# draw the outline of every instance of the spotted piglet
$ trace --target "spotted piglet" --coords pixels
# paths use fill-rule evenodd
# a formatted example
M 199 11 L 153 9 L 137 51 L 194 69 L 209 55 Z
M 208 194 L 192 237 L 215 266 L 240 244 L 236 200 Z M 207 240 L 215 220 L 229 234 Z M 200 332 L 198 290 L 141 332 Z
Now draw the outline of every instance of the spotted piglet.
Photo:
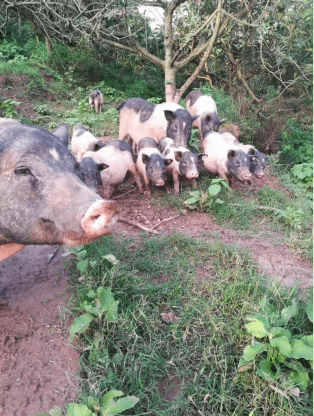
M 150 183 L 153 183 L 154 185 L 159 187 L 164 186 L 166 177 L 166 166 L 170 165 L 174 160 L 170 158 L 164 159 L 159 151 L 158 146 L 155 140 L 148 137 L 144 137 L 139 141 L 138 146 L 138 150 L 137 169 L 142 175 L 144 179 L 145 185 L 145 194 L 151 197 Z
M 166 170 L 167 176 L 172 176 L 173 181 L 174 185 L 174 193 L 179 194 L 179 177 L 183 177 L 191 181 L 192 187 L 197 187 L 196 179 L 199 175 L 199 171 L 200 167 L 203 162 L 203 158 L 208 156 L 204 154 L 197 155 L 191 152 L 185 147 L 177 147 L 172 139 L 167 136 L 159 141 L 159 148 L 163 157 L 173 159 L 173 163 L 167 166 Z M 170 188 L 167 181 L 165 185 L 168 193 Z

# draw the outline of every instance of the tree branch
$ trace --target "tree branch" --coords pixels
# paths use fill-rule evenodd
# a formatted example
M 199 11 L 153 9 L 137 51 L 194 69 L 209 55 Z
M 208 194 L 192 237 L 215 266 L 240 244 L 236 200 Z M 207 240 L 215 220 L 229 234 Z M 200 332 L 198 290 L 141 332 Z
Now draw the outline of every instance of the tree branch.
M 258 103 L 262 102 L 256 97 L 243 76 L 240 68 L 238 63 L 235 60 L 232 53 L 230 51 L 226 51 L 226 53 L 231 63 L 235 66 L 238 78 L 240 80 L 250 96 L 251 96 L 252 100 L 257 102 Z

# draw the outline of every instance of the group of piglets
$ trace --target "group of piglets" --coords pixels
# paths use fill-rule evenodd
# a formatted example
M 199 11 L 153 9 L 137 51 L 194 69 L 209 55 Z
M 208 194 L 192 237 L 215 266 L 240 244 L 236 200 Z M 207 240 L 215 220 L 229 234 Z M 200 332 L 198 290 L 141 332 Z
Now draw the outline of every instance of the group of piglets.
M 218 132 L 219 127 L 225 120 L 219 120 L 217 116 L 217 107 L 212 97 L 203 95 L 200 91 L 195 90 L 189 93 L 186 99 L 186 107 L 191 116 L 199 115 L 193 123 L 193 127 L 198 128 L 200 135 L 204 152 L 207 156 L 204 160 L 204 166 L 207 171 L 214 174 L 218 174 L 221 178 L 227 181 L 232 188 L 236 177 L 240 182 L 251 184 L 253 177 L 260 178 L 264 177 L 264 172 L 267 157 L 263 153 L 258 151 L 253 145 L 245 145 L 240 143 L 235 136 L 227 132 L 221 131 Z
M 123 182 L 128 171 L 132 173 L 140 192 L 151 196 L 151 184 L 158 187 L 164 186 L 167 192 L 171 191 L 167 178 L 172 177 L 174 189 L 174 193 L 179 194 L 179 181 L 182 177 L 189 180 L 193 187 L 197 186 L 196 179 L 199 175 L 200 168 L 203 164 L 206 170 L 223 178 L 233 187 L 234 177 L 243 182 L 251 183 L 252 176 L 262 177 L 266 162 L 266 156 L 250 145 L 243 145 L 232 134 L 225 132 L 218 132 L 220 125 L 226 120 L 219 120 L 216 105 L 212 97 L 203 95 L 200 91 L 193 91 L 186 97 L 186 110 L 176 103 L 165 103 L 154 105 L 141 98 L 129 98 L 118 105 L 119 117 L 119 138 L 106 144 L 101 142 L 83 127 L 79 125 L 74 128 L 72 142 L 72 152 L 80 165 L 79 169 L 83 180 L 87 185 L 107 198 L 111 197 L 112 187 Z M 203 153 L 199 154 L 192 153 L 187 147 L 193 127 L 199 129 Z M 98 104 L 95 100 L 101 93 L 97 90 L 91 92 L 90 98 L 97 112 Z M 143 189 L 139 173 L 144 177 L 145 189 Z M 133 156 L 136 150 L 138 157 L 135 165 Z M 123 142 L 128 135 L 128 143 Z

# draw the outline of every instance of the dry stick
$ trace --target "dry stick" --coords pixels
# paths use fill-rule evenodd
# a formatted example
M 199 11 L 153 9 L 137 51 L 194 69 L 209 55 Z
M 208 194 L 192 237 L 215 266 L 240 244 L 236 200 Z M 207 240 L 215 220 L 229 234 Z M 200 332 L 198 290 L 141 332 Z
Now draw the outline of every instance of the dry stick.
M 152 231 L 153 230 L 158 227 L 164 222 L 167 222 L 177 217 L 181 216 L 181 214 L 179 214 L 168 218 L 166 218 L 162 220 L 157 224 L 152 227 Z
M 115 200 L 121 198 L 126 195 L 130 193 L 135 191 L 135 189 L 133 189 L 125 193 L 114 198 L 111 199 Z
M 119 219 L 120 222 L 123 222 L 128 224 L 131 225 L 135 226 L 149 233 L 159 234 L 156 230 L 152 229 L 150 229 L 146 227 L 139 223 L 135 222 L 125 219 Z

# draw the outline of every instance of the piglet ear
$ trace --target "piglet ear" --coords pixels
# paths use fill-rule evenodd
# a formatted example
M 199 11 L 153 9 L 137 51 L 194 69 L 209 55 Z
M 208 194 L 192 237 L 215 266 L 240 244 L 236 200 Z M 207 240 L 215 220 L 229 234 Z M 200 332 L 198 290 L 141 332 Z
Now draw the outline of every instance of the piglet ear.
M 198 118 L 200 116 L 198 115 L 194 116 L 191 116 L 192 122 Z
M 103 147 L 105 146 L 105 144 L 99 141 L 96 143 L 95 144 L 93 150 L 95 152 L 99 150 Z
M 170 165 L 173 161 L 173 159 L 165 159 L 165 164 L 166 166 Z
M 142 154 L 142 161 L 145 165 L 146 164 L 149 162 L 150 158 L 148 155 L 144 154 Z
M 110 166 L 104 163 L 99 163 L 101 164 L 97 164 L 97 167 L 98 171 L 101 171 L 108 168 Z
M 229 149 L 227 154 L 227 158 L 229 159 L 233 157 L 235 157 L 236 153 L 236 151 L 232 149 Z
M 164 110 L 165 117 L 168 122 L 170 122 L 174 120 L 175 118 L 176 117 L 174 112 L 169 110 Z
M 200 162 L 204 162 L 204 158 L 207 158 L 208 156 L 209 155 L 203 153 L 201 154 L 196 155 L 198 156 L 199 163 Z
M 226 119 L 223 119 L 219 121 L 219 125 L 223 124 L 225 121 L 226 123 Z
M 176 151 L 174 152 L 175 160 L 178 162 L 180 162 L 183 156 L 183 153 L 180 151 Z

